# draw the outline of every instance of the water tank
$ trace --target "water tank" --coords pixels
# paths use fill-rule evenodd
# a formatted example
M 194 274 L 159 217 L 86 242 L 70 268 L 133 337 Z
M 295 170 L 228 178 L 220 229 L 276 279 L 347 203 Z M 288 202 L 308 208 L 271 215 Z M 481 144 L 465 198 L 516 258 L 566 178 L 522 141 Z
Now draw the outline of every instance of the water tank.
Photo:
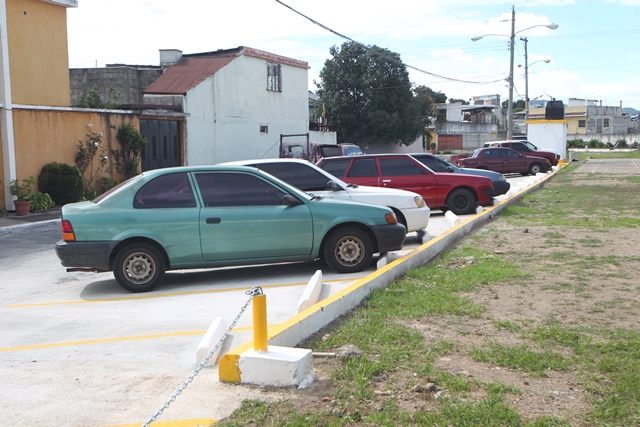
M 564 120 L 565 118 L 564 105 L 562 101 L 558 101 L 554 100 L 555 101 L 548 101 L 545 110 L 545 120 Z

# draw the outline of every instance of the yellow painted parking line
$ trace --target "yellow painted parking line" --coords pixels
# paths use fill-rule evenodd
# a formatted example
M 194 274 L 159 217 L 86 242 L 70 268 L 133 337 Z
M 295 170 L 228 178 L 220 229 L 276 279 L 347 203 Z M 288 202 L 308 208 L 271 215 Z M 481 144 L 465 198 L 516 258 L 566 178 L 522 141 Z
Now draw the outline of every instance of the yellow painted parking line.
M 42 344 L 1 348 L 0 347 L 0 352 L 24 351 L 29 350 L 50 348 L 72 346 L 97 344 L 104 343 L 150 339 L 196 335 L 203 335 L 208 331 L 204 330 L 199 331 L 188 331 L 157 334 L 122 337 L 107 338 L 103 339 L 84 340 L 65 342 Z M 252 330 L 253 326 L 248 326 L 246 327 L 241 327 L 233 328 L 232 331 L 238 332 Z M 268 330 L 279 325 L 269 325 Z
M 203 419 L 179 420 L 157 422 L 150 423 L 150 427 L 188 427 L 209 426 L 218 422 L 218 419 L 201 418 Z M 144 423 L 136 423 L 135 424 L 131 424 L 108 426 L 104 427 L 140 427 Z
M 15 304 L 6 306 L 3 308 L 45 307 L 45 306 L 68 305 L 122 301 L 145 299 L 160 298 L 185 295 L 194 295 L 210 293 L 218 293 L 242 290 L 247 290 L 252 288 L 237 287 L 235 288 L 230 288 L 218 289 L 210 290 L 188 291 L 160 294 L 139 295 L 91 300 L 82 300 L 66 301 L 39 303 L 35 303 Z M 298 282 L 294 283 L 265 285 L 259 287 L 263 289 L 270 289 L 282 287 L 287 287 L 302 286 L 307 284 L 307 282 Z M 339 282 L 355 280 L 359 280 L 361 278 L 346 278 L 344 279 L 326 280 L 323 282 Z

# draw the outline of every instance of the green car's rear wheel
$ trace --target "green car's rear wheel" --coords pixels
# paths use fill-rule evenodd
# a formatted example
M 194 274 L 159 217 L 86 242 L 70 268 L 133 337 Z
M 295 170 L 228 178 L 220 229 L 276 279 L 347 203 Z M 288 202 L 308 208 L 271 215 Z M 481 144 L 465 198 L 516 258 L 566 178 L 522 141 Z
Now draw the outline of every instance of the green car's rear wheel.
M 115 277 L 118 283 L 125 289 L 131 292 L 145 292 L 153 290 L 162 280 L 165 274 L 166 266 L 164 258 L 160 252 L 153 246 L 145 243 L 136 243 L 125 247 L 119 251 L 114 260 L 113 271 Z

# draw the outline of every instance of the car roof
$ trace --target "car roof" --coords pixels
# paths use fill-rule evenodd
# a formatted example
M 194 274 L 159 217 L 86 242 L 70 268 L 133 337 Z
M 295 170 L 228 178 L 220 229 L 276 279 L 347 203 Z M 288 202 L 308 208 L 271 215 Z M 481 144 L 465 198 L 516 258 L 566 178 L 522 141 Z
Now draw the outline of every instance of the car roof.
M 411 158 L 412 156 L 406 153 L 380 153 L 378 154 L 365 154 L 357 156 L 339 156 L 324 158 L 321 160 L 326 161 L 340 159 L 359 159 L 368 158 L 391 157 L 406 157 Z
M 297 163 L 312 164 L 311 162 L 305 159 L 289 158 L 265 158 L 261 159 L 255 159 L 232 161 L 220 163 L 217 165 L 224 166 L 237 166 L 250 165 L 264 163 L 282 162 L 291 163 Z M 348 155 L 343 157 L 349 157 Z

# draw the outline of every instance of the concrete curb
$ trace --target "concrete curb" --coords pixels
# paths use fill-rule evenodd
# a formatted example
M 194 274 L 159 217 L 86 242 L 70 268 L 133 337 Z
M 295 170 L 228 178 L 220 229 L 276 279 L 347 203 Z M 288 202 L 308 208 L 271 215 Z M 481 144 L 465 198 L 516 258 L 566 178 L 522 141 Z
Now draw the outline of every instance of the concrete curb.
M 41 221 L 20 223 L 13 225 L 2 227 L 0 227 L 0 235 L 8 234 L 28 229 L 40 228 L 45 227 L 51 224 L 56 223 L 60 223 L 62 219 L 53 219 Z
M 426 264 L 443 250 L 475 229 L 488 223 L 507 207 L 518 202 L 523 195 L 539 188 L 559 170 L 555 170 L 530 187 L 520 190 L 509 198 L 496 205 L 487 208 L 478 215 L 460 223 L 447 232 L 432 239 L 405 255 L 389 263 L 341 291 L 317 303 L 285 322 L 269 330 L 267 339 L 269 345 L 285 347 L 294 347 L 313 334 L 356 307 L 373 291 L 386 288 L 391 282 L 405 275 L 408 270 Z M 243 353 L 253 348 L 253 343 L 249 342 L 238 347 L 223 355 L 219 362 L 219 379 L 225 382 L 242 383 L 242 373 L 238 363 Z

